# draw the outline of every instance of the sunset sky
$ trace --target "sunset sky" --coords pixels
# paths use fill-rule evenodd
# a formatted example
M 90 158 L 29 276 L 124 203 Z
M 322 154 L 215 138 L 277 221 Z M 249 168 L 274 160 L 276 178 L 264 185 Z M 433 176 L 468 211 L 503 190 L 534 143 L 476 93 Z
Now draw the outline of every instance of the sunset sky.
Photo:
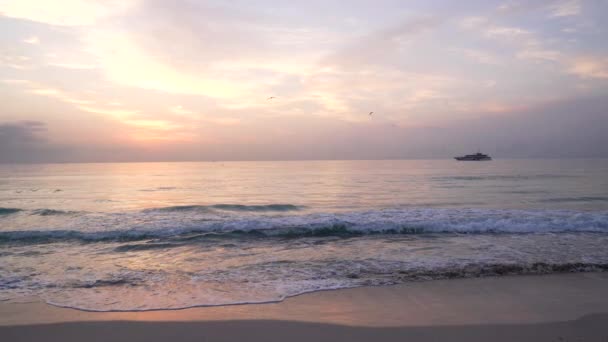
M 608 157 L 608 0 L 528 1 L 361 1 L 313 0 L 308 1 L 60 0 L 0 0 L 0 162 L 322 159 L 441 158 L 482 150 L 498 157 Z

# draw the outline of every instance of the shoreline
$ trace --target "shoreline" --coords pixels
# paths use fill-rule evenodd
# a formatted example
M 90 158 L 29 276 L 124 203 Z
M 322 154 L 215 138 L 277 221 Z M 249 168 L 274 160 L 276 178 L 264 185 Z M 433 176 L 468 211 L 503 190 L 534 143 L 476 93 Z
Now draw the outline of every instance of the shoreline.
M 189 308 L 136 311 L 90 311 L 56 306 L 34 298 L 15 303 L 5 302 L 0 303 L 0 326 L 100 321 L 214 321 L 237 320 L 282 320 L 360 326 L 402 326 L 480 324 L 515 324 L 573 320 L 591 314 L 608 313 L 608 272 L 586 272 L 539 275 L 513 275 L 493 277 L 448 279 L 410 282 L 396 285 L 359 287 L 315 291 L 297 295 L 275 302 L 213 306 L 198 306 Z
M 179 311 L 195 309 L 215 308 L 237 306 L 253 306 L 279 304 L 287 300 L 298 297 L 317 293 L 369 288 L 387 288 L 405 286 L 415 283 L 422 283 L 442 281 L 448 281 L 474 279 L 490 279 L 519 277 L 557 276 L 571 274 L 597 274 L 606 273 L 608 276 L 608 268 L 602 268 L 589 271 L 561 271 L 545 273 L 536 273 L 532 272 L 519 274 L 515 273 L 503 275 L 481 275 L 473 277 L 462 277 L 429 279 L 414 279 L 406 281 L 402 283 L 389 285 L 368 285 L 321 289 L 307 291 L 293 295 L 286 296 L 281 299 L 256 302 L 242 302 L 223 304 L 203 304 L 184 307 L 131 310 L 98 310 L 74 307 L 48 302 L 41 299 L 34 299 L 33 301 L 42 303 L 52 307 L 91 313 L 140 313 L 170 311 Z M 0 320 L 0 326 L 2 325 Z
M 175 337 L 182 341 L 293 341 L 404 341 L 593 341 L 604 342 L 608 340 L 608 272 L 540 275 L 532 275 L 440 280 L 376 287 L 364 287 L 314 292 L 291 297 L 277 303 L 203 307 L 175 310 L 116 312 L 90 312 L 51 306 L 38 300 L 22 303 L 0 303 L 0 336 L 11 341 L 153 341 L 164 342 Z

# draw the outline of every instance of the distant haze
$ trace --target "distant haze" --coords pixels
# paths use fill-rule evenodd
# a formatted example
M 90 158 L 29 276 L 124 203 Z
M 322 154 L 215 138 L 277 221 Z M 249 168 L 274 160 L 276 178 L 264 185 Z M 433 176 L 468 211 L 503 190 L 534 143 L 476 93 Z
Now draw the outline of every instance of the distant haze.
M 51 3 L 35 0 L 0 0 L 0 163 L 127 161 L 344 159 L 445 158 L 481 150 L 495 157 L 549 158 L 608 157 L 608 39 L 608 2 L 597 0 L 519 1 L 324 1 L 270 1 L 58 0 Z

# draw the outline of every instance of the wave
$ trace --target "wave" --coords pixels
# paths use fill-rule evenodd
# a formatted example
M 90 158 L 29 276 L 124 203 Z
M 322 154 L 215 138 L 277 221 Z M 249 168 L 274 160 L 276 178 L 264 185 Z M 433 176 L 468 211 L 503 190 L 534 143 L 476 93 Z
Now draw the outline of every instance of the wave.
M 192 211 L 208 211 L 210 210 L 209 206 L 197 205 L 183 205 L 179 206 L 173 206 L 154 208 L 146 209 L 142 211 L 144 212 L 171 212 Z
M 63 300 L 45 299 L 46 303 L 54 306 L 92 312 L 138 312 L 164 310 L 178 310 L 199 307 L 210 307 L 251 304 L 279 303 L 288 298 L 315 292 L 367 286 L 387 286 L 413 282 L 449 279 L 459 279 L 523 275 L 540 275 L 564 273 L 608 272 L 608 263 L 578 263 L 558 263 L 536 262 L 532 263 L 512 264 L 488 263 L 456 265 L 449 267 L 427 268 L 425 267 L 377 272 L 357 268 L 337 270 L 332 275 L 332 279 L 326 282 L 312 283 L 304 282 L 300 284 L 294 283 L 289 286 L 282 286 L 281 290 L 273 298 L 253 296 L 245 300 L 237 297 L 233 299 L 229 297 L 215 303 L 198 302 L 191 298 L 186 302 L 177 301 L 173 303 L 162 305 L 156 305 L 152 304 L 142 307 L 139 302 L 137 306 L 128 304 L 116 306 L 103 303 L 93 303 L 89 300 L 81 301 L 70 298 L 67 302 Z M 121 287 L 139 287 L 146 284 L 145 279 L 140 279 L 127 276 L 69 284 L 70 288 L 91 289 Z
M 22 209 L 14 208 L 10 208 L 0 207 L 0 215 L 8 215 L 16 213 L 22 211 Z
M 139 231 L 134 232 L 117 230 L 112 231 L 90 232 L 84 232 L 73 230 L 30 230 L 28 231 L 8 231 L 0 232 L 0 243 L 16 243 L 33 244 L 48 243 L 70 241 L 93 242 L 112 241 L 123 242 L 143 240 L 162 237 L 165 234 L 155 234 L 151 232 Z
M 179 189 L 176 187 L 159 187 L 155 188 L 147 189 L 142 189 L 138 191 L 144 192 L 148 192 L 165 191 L 169 191 Z
M 569 178 L 577 177 L 573 175 L 540 174 L 535 175 L 491 175 L 469 176 L 449 176 L 433 177 L 432 180 L 447 181 L 451 180 L 466 181 L 473 181 L 496 180 L 515 180 L 513 181 L 521 180 L 544 179 Z
M 124 286 L 139 286 L 139 281 L 134 279 L 126 278 L 116 278 L 114 279 L 102 279 L 91 281 L 85 281 L 72 283 L 69 287 L 76 288 L 97 288 L 101 287 Z
M 506 191 L 501 191 L 502 193 L 517 194 L 527 195 L 530 194 L 546 194 L 547 192 L 548 191 L 540 190 L 504 190 Z
M 295 205 L 287 204 L 281 204 L 259 205 L 249 205 L 227 204 L 218 204 L 210 206 L 215 209 L 225 210 L 230 211 L 294 211 L 299 210 L 303 208 Z
M 583 263 L 579 262 L 569 263 L 558 263 L 536 262 L 535 263 L 509 264 L 496 263 L 468 264 L 448 267 L 408 269 L 396 271 L 392 276 L 401 282 L 408 281 L 471 278 L 512 275 L 532 275 L 562 273 L 599 272 L 608 271 L 608 263 Z M 356 279 L 373 276 L 364 272 L 360 274 L 356 273 L 352 273 L 346 276 Z
M 36 209 L 38 210 L 34 210 L 30 213 L 33 215 L 45 216 L 62 215 L 69 215 L 78 213 L 79 212 L 71 211 L 66 211 L 50 209 Z
M 259 229 L 211 230 L 205 227 L 195 228 L 186 228 L 170 232 L 157 231 L 135 230 L 124 231 L 120 230 L 97 232 L 84 232 L 72 230 L 24 231 L 12 231 L 0 232 L 0 243 L 13 243 L 36 244 L 71 241 L 88 242 L 132 242 L 145 240 L 169 238 L 175 241 L 193 241 L 207 239 L 238 238 L 255 238 L 272 237 L 287 238 L 310 237 L 349 236 L 358 236 L 370 234 L 410 234 L 423 233 L 423 230 L 415 229 L 403 229 L 398 231 L 393 229 L 368 231 L 351 230 L 345 225 L 336 224 L 325 227 L 294 227 Z M 143 244 L 129 245 L 117 247 L 114 251 L 121 252 L 175 247 L 179 245 L 174 244 Z
M 161 212 L 196 211 L 209 211 L 214 210 L 233 211 L 256 212 L 281 211 L 296 211 L 305 208 L 290 204 L 279 204 L 257 205 L 226 204 L 216 204 L 214 205 L 194 205 L 172 206 L 147 209 L 143 211 L 148 212 L 152 212 L 156 211 Z
M 44 216 L 61 215 L 67 215 L 79 213 L 75 211 L 67 211 L 51 209 L 42 209 L 28 210 L 17 208 L 4 208 L 0 207 L 0 215 L 8 215 L 17 213 L 22 212 L 28 212 L 32 215 Z
M 215 204 L 213 205 L 183 205 L 152 208 L 142 210 L 143 213 L 168 213 L 191 212 L 208 213 L 218 211 L 241 212 L 278 212 L 299 211 L 306 207 L 289 204 L 278 204 L 256 205 L 228 204 Z M 23 212 L 27 212 L 32 215 L 43 216 L 65 215 L 86 214 L 86 212 L 78 211 L 69 211 L 46 208 L 40 209 L 29 210 L 17 208 L 8 208 L 0 207 L 0 216 L 8 215 Z
M 604 202 L 608 201 L 608 197 L 604 196 L 585 196 L 581 197 L 569 197 L 549 198 L 540 200 L 540 202 L 549 203 L 553 203 L 576 202 Z
M 219 216 L 200 215 L 178 211 L 159 219 L 156 214 L 144 213 L 135 213 L 133 217 L 125 215 L 113 216 L 109 214 L 89 220 L 87 215 L 70 217 L 74 222 L 72 226 L 85 227 L 89 230 L 73 229 L 61 229 L 0 231 L 0 243 L 41 243 L 73 240 L 82 242 L 115 241 L 125 242 L 152 239 L 194 240 L 218 238 L 253 238 L 276 237 L 289 238 L 335 236 L 354 236 L 378 234 L 488 234 L 515 233 L 549 233 L 572 232 L 608 233 L 608 212 L 542 211 L 475 209 L 450 209 L 426 208 L 424 209 L 404 209 L 382 210 L 336 214 L 318 214 L 275 216 L 262 215 L 253 217 Z M 116 226 L 108 222 L 117 222 Z M 105 227 L 115 227 L 110 230 Z

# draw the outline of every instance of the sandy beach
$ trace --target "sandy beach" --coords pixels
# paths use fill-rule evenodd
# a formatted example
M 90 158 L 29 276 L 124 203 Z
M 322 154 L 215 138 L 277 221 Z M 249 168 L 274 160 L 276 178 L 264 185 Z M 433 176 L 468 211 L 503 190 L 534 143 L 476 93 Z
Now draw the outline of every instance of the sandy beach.
M 25 301 L 21 303 L 5 303 L 0 305 L 0 335 L 7 341 L 165 341 L 169 339 L 184 341 L 233 341 L 242 340 L 265 341 L 398 341 L 406 340 L 421 341 L 606 341 L 608 337 L 608 273 L 581 273 L 538 276 L 520 276 L 492 278 L 445 280 L 411 283 L 386 287 L 368 287 L 311 293 L 291 298 L 279 303 L 196 308 L 182 310 L 137 312 L 89 312 L 53 307 L 38 301 Z

